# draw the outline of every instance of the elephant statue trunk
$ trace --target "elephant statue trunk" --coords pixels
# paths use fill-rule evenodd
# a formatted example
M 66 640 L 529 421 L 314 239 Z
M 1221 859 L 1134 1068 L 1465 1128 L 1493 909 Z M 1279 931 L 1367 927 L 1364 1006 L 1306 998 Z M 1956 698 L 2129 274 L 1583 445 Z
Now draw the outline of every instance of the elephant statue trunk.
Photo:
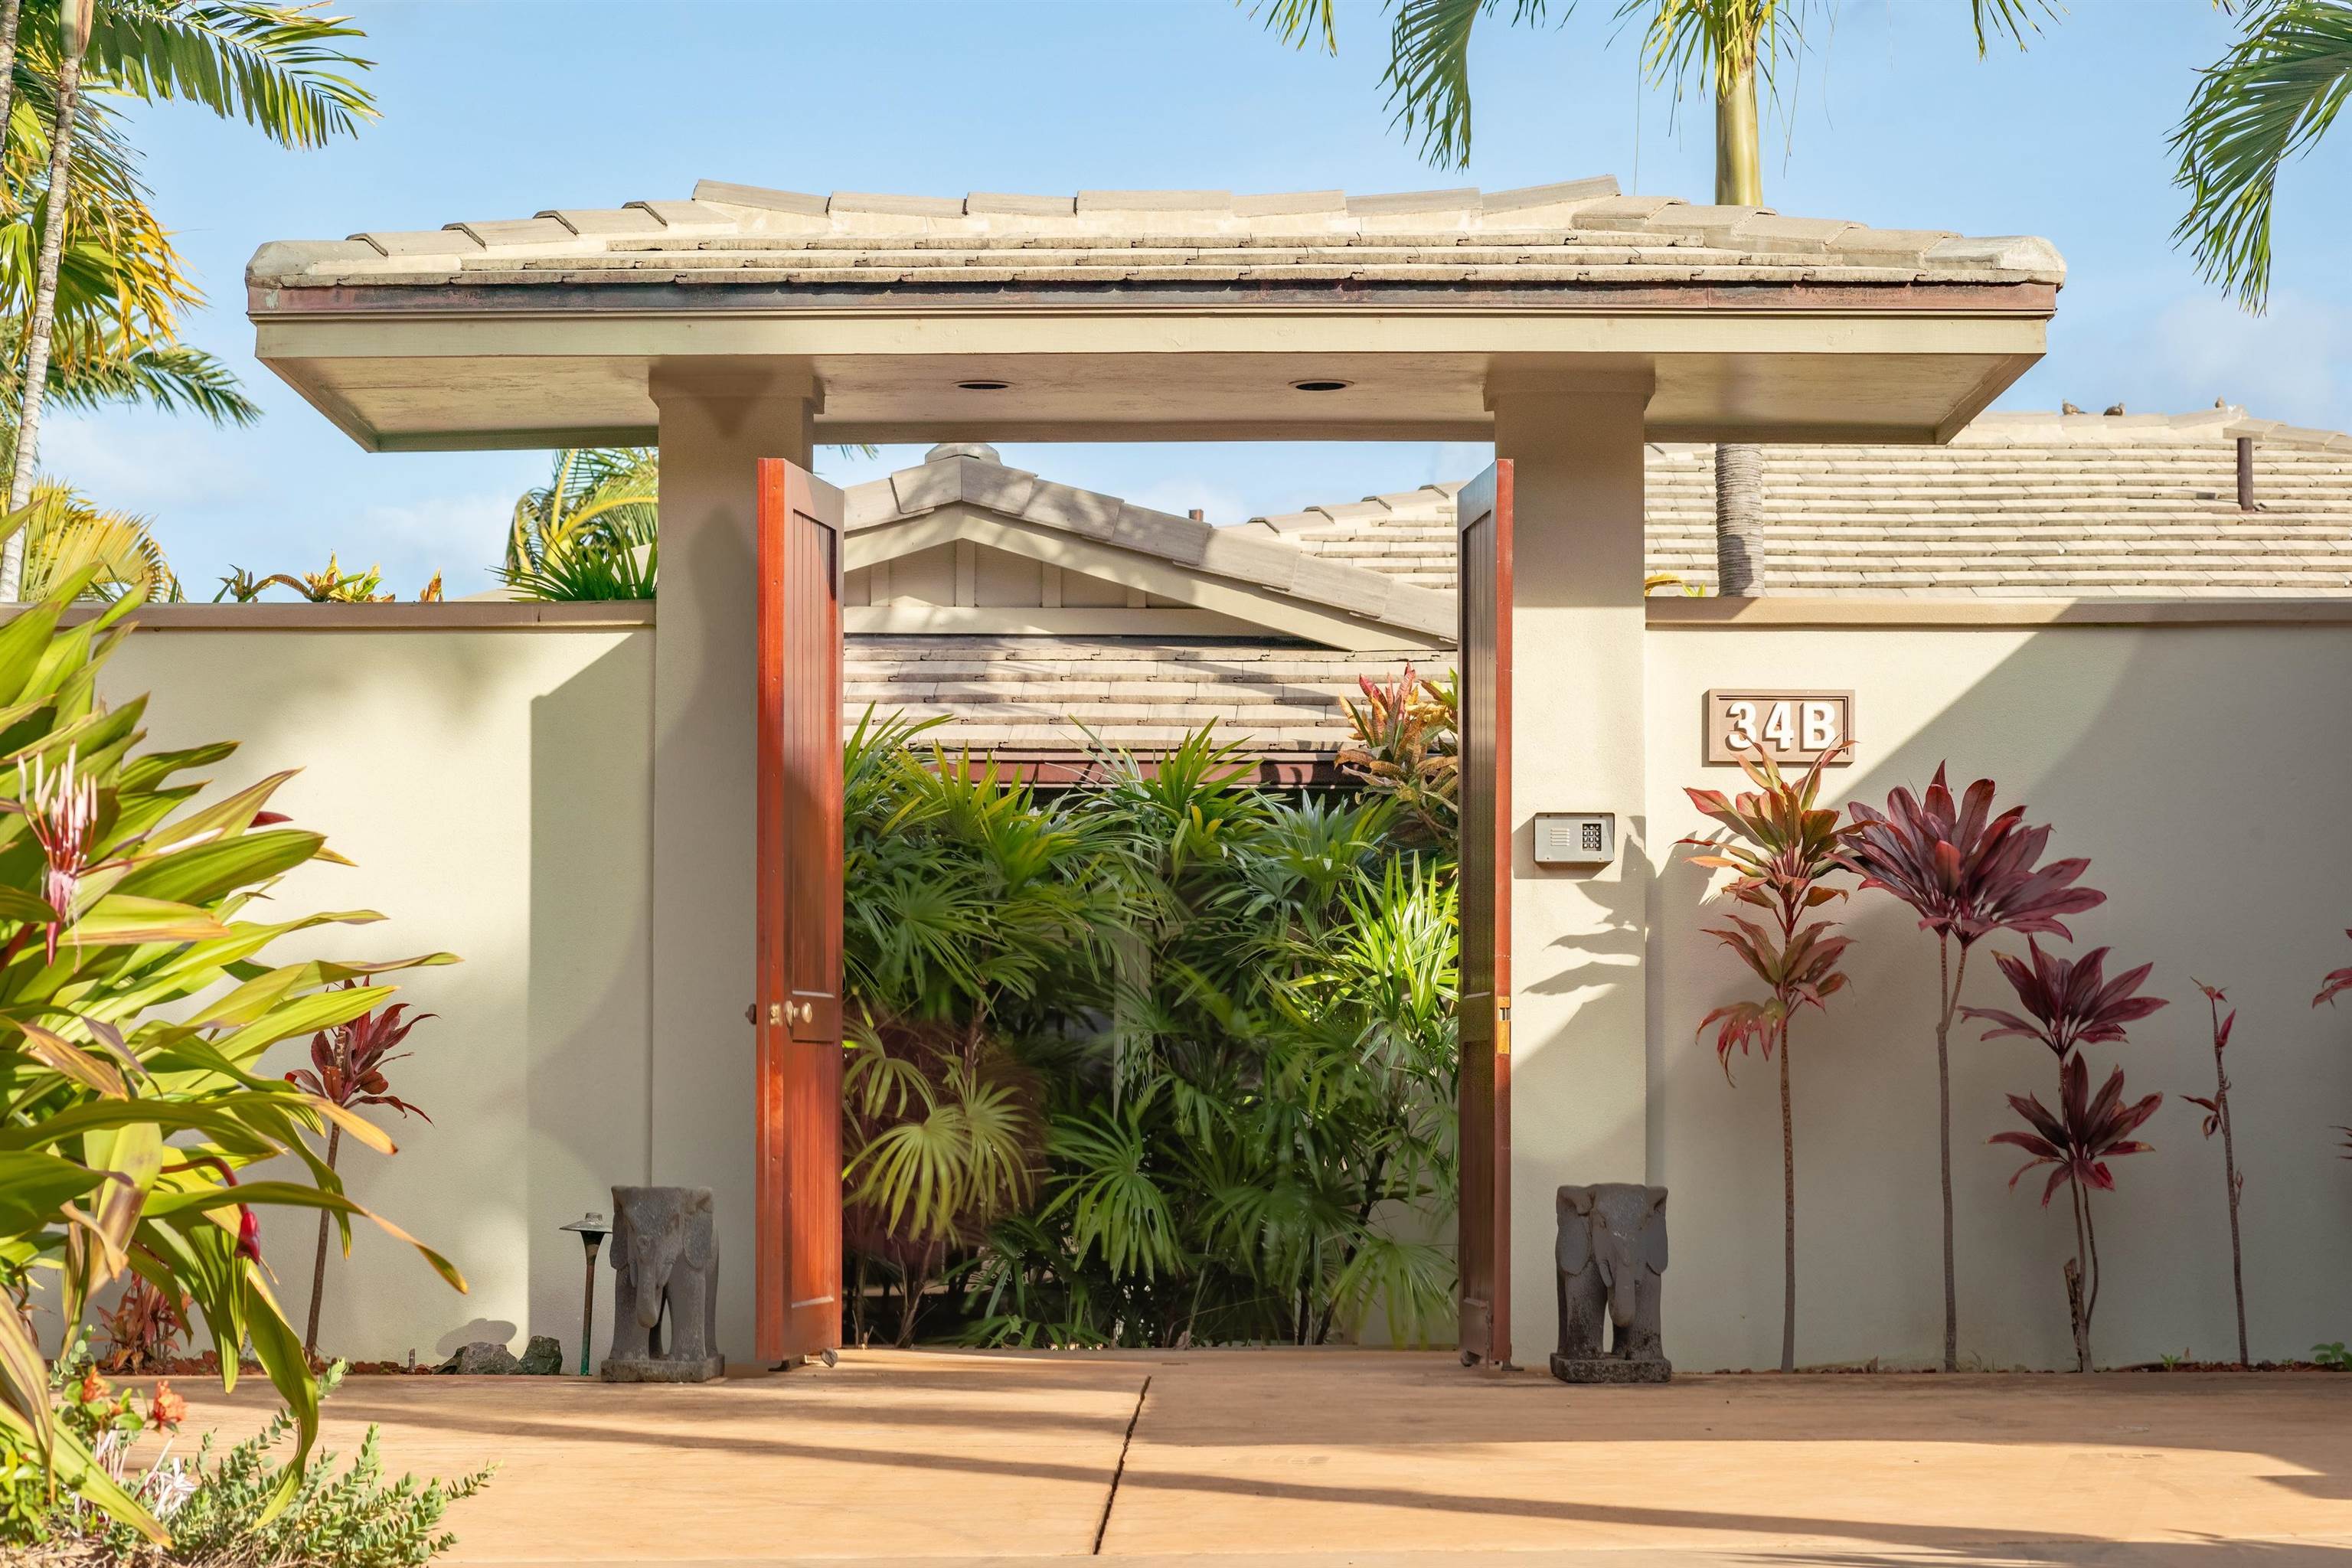
M 1559 1188 L 1557 1278 L 1559 1322 L 1559 1348 L 1550 1359 L 1552 1373 L 1566 1382 L 1664 1383 L 1671 1378 L 1671 1364 L 1663 1354 L 1660 1291 L 1667 1260 L 1664 1189 L 1626 1183 Z

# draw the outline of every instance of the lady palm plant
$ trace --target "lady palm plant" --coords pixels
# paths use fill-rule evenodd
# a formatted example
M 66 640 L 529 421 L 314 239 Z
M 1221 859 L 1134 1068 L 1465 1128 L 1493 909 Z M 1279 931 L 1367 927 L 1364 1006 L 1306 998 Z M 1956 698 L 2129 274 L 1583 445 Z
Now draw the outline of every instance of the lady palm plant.
M 845 752 L 848 981 L 853 1019 L 849 1093 L 853 1249 L 901 1279 L 901 1334 L 921 1279 L 961 1279 L 961 1337 L 982 1343 L 1143 1345 L 1235 1339 L 1317 1342 L 1385 1308 L 1400 1340 L 1442 1331 L 1453 1307 L 1451 1259 L 1433 1240 L 1452 1205 L 1454 892 L 1445 860 L 1401 838 L 1392 803 L 1282 799 L 1251 783 L 1235 752 L 1204 731 L 1150 763 L 1106 750 L 1100 784 L 1046 800 L 978 763 L 911 747 L 923 727 L 866 719 Z
M 194 1307 L 215 1342 L 225 1387 L 233 1385 L 247 1344 L 288 1404 L 298 1439 L 278 1501 L 292 1496 L 318 1428 L 317 1386 L 262 1266 L 255 1207 L 275 1205 L 365 1216 L 310 1144 L 332 1126 L 388 1153 L 391 1141 L 345 1108 L 258 1070 L 272 1045 L 354 1018 L 383 994 L 341 988 L 347 980 L 451 960 L 446 953 L 378 963 L 280 958 L 276 944 L 317 928 L 377 920 L 367 910 L 257 920 L 256 909 L 285 874 L 315 861 L 340 861 L 319 834 L 292 826 L 267 808 L 285 773 L 205 805 L 183 775 L 226 758 L 232 745 L 142 751 L 143 698 L 109 708 L 96 695 L 99 674 L 127 632 L 136 593 L 75 626 L 61 625 L 62 610 L 93 578 L 88 568 L 0 627 L 0 711 L 13 715 L 0 763 L 0 1287 L 21 1301 L 37 1278 L 53 1278 L 68 1340 L 76 1339 L 96 1293 L 128 1272 Z M 160 1541 L 162 1529 L 53 1415 L 41 1351 L 25 1317 L 0 1309 L 0 1438 L 45 1463 L 55 1483 Z M 275 1159 L 297 1173 L 240 1180 L 239 1172 Z M 460 1289 L 464 1282 L 444 1258 L 419 1247 L 429 1264 Z
M 2023 826 L 2023 805 L 1995 815 L 1996 784 L 1979 778 L 1956 801 L 1940 763 L 1923 796 L 1898 786 L 1881 810 L 1858 802 L 1849 809 L 1856 826 L 1847 851 L 1847 864 L 1862 877 L 1861 887 L 1885 889 L 1909 904 L 1938 942 L 1939 1000 L 1935 1032 L 1938 1091 L 1944 1308 L 1943 1371 L 1958 1370 L 1957 1298 L 1951 1142 L 1949 1037 L 1973 945 L 1999 930 L 2072 938 L 2062 918 L 2103 904 L 2105 894 L 2077 885 L 2089 862 L 2079 858 L 2039 864 L 2052 829 Z
M 1833 934 L 1834 921 L 1807 918 L 1813 910 L 1847 896 L 1848 889 L 1831 885 L 1827 879 L 1844 868 L 1843 850 L 1853 830 L 1840 824 L 1838 809 L 1818 805 L 1822 770 L 1845 749 L 1841 746 L 1821 753 L 1798 780 L 1788 780 L 1762 750 L 1741 764 L 1756 789 L 1727 797 L 1720 791 L 1691 788 L 1685 792 L 1701 813 L 1729 832 L 1729 838 L 1685 838 L 1683 846 L 1699 850 L 1689 863 L 1735 873 L 1724 890 L 1734 900 L 1766 912 L 1761 922 L 1731 914 L 1729 926 L 1708 929 L 1765 984 L 1766 995 L 1717 1007 L 1701 1020 L 1699 1034 L 1713 1026 L 1719 1060 L 1728 1079 L 1730 1051 L 1756 1047 L 1769 1062 L 1778 1051 L 1784 1186 L 1784 1301 L 1780 1371 L 1795 1370 L 1796 1217 L 1790 1029 L 1801 1007 L 1825 1009 L 1827 1000 L 1847 984 L 1839 964 L 1851 939 Z

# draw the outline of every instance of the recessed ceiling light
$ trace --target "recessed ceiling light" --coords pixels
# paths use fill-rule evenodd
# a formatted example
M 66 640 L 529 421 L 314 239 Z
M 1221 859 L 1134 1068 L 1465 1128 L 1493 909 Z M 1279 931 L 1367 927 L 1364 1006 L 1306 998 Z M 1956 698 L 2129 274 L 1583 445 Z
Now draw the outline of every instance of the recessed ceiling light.
M 955 384 L 961 390 L 979 392 L 994 392 L 1007 389 L 1011 384 L 1005 381 L 991 379 L 962 380 Z
M 1335 392 L 1348 387 L 1352 384 L 1344 380 L 1322 378 L 1296 381 L 1291 384 L 1292 388 L 1302 392 L 1318 393 Z

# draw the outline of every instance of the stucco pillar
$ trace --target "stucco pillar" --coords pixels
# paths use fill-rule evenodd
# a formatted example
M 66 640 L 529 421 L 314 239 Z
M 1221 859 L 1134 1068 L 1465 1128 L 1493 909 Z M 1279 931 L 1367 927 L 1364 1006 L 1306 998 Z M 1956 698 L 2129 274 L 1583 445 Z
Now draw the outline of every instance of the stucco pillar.
M 719 1348 L 732 1361 L 753 1355 L 754 1031 L 744 1016 L 754 987 L 755 461 L 765 457 L 809 463 L 815 384 L 804 366 L 762 363 L 723 367 L 694 362 L 655 368 L 651 388 L 659 411 L 661 555 L 653 682 L 652 1037 L 647 1139 L 653 1184 L 711 1187 L 721 1233 Z
M 1540 1367 L 1554 1337 L 1554 1193 L 1560 1184 L 1645 1180 L 1647 1163 L 1647 1006 L 1644 970 L 1649 879 L 1644 815 L 1643 416 L 1652 379 L 1646 372 L 1497 377 L 1489 383 L 1497 455 L 1516 462 L 1514 596 L 1512 1282 L 1514 1361 Z M 1599 870 L 1538 869 L 1533 860 L 1532 816 L 1549 811 L 1614 813 L 1618 851 L 1612 865 Z

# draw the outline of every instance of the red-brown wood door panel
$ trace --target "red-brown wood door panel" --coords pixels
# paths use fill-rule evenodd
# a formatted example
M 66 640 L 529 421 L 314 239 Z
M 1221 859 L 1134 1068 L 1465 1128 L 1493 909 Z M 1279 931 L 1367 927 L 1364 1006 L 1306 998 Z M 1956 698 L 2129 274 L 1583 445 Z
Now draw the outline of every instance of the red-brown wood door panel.
M 840 1129 L 842 879 L 843 867 L 840 625 L 842 494 L 790 462 L 769 458 L 759 465 L 757 518 L 758 629 L 757 997 L 757 1354 L 764 1363 L 792 1363 L 840 1344 L 842 1312 Z
M 1513 465 L 1500 459 L 1458 497 L 1460 921 L 1458 1145 L 1461 1185 L 1457 1232 L 1460 1291 L 1459 1341 L 1465 1363 L 1501 1365 L 1510 1360 L 1510 1042 L 1512 847 L 1511 764 Z

